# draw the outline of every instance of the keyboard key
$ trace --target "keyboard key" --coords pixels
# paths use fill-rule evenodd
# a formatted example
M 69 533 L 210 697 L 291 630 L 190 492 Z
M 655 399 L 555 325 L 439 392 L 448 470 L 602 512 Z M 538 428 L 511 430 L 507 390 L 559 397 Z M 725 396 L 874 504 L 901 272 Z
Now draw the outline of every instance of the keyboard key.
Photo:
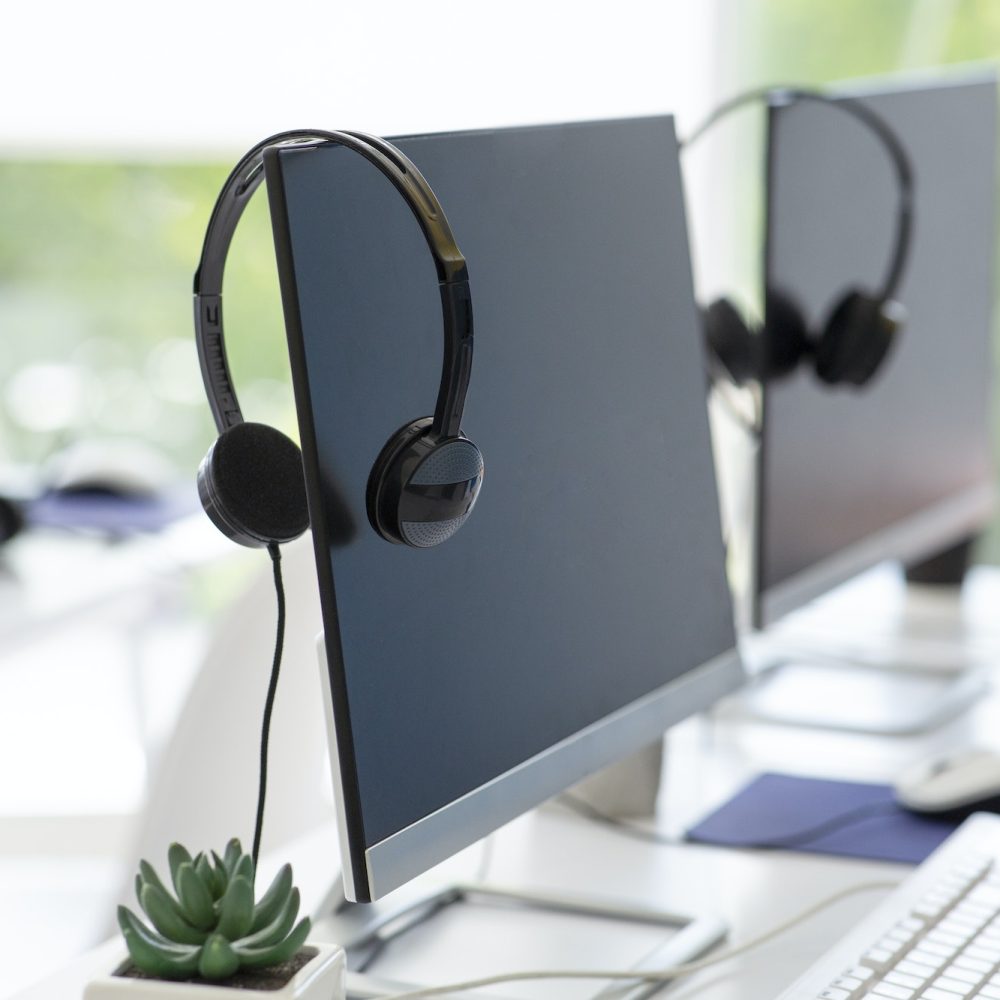
M 959 939 L 962 943 L 966 943 L 976 935 L 978 928 L 974 925 L 968 923 L 963 920 L 948 917 L 937 926 L 934 933 L 940 932 L 949 934 Z
M 897 964 L 895 967 L 900 972 L 918 977 L 925 982 L 930 979 L 937 973 L 937 968 L 933 966 L 927 965 L 913 960 L 911 951 L 910 955 Z
M 1000 961 L 1000 947 L 986 946 L 978 945 L 974 943 L 968 946 L 963 953 L 970 957 L 990 962 L 994 964 Z
M 892 952 L 885 949 L 878 948 L 874 948 L 866 952 L 862 959 L 876 968 L 884 967 L 891 962 L 893 956 Z
M 981 973 L 983 976 L 992 971 L 993 965 L 986 961 L 968 956 L 964 953 L 953 963 L 959 967 Z
M 915 990 L 899 986 L 884 982 L 875 985 L 870 995 L 874 997 L 885 998 L 888 1000 L 911 1000 L 915 995 Z
M 831 983 L 832 987 L 847 990 L 849 994 L 853 994 L 863 986 L 863 981 L 849 977 L 843 977 Z
M 979 884 L 970 891 L 966 898 L 968 900 L 983 905 L 996 912 L 1000 905 L 1000 890 L 984 884 Z
M 955 951 L 959 950 L 970 938 L 949 933 L 941 929 L 936 929 L 929 934 L 925 936 L 924 941 L 931 941 L 945 945 Z
M 976 998 L 983 998 L 983 1000 L 1000 1000 L 1000 986 L 986 984 L 975 994 Z
M 947 977 L 975 985 L 979 983 L 984 977 L 982 973 L 966 969 L 961 967 L 956 964 L 953 964 L 945 969 L 942 974 Z
M 935 987 L 930 987 L 925 992 L 920 995 L 920 1000 L 960 1000 L 960 996 L 952 992 Z
M 871 978 L 874 974 L 872 969 L 859 964 L 847 970 L 844 975 L 847 977 L 859 980 L 863 982 Z
M 913 989 L 917 989 L 924 984 L 925 979 L 921 977 L 908 974 L 899 971 L 898 968 L 888 973 L 884 976 L 884 982 Z
M 923 939 L 919 943 L 919 947 L 921 951 L 937 955 L 942 957 L 948 959 L 957 954 L 959 949 L 952 945 L 932 940 L 928 937 Z M 973 957 L 985 957 L 977 955 Z
M 949 991 L 963 997 L 967 996 L 973 989 L 972 985 L 961 981 L 946 977 L 939 977 L 933 984 L 935 987 Z
M 918 962 L 923 965 L 929 966 L 936 970 L 948 964 L 947 958 L 939 956 L 923 950 L 919 943 L 917 947 L 908 954 L 907 959 Z

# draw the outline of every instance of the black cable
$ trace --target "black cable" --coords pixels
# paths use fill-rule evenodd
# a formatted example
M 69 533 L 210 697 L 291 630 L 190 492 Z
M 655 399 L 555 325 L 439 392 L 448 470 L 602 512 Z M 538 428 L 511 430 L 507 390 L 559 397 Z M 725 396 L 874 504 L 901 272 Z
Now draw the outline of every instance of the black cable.
M 886 815 L 898 812 L 900 808 L 893 802 L 882 801 L 855 807 L 814 826 L 774 839 L 734 844 L 724 846 L 762 850 L 779 850 L 800 847 L 818 840 L 827 835 L 878 815 Z M 612 828 L 625 835 L 648 842 L 678 846 L 686 842 L 605 814 L 588 803 L 565 792 L 556 799 L 576 814 Z
M 274 702 L 280 670 L 283 648 L 285 625 L 285 597 L 281 569 L 281 556 L 279 546 L 274 542 L 270 542 L 267 548 L 272 561 L 277 607 L 277 623 L 274 656 L 263 716 L 260 746 L 259 790 L 252 853 L 253 868 L 256 875 L 262 829 L 266 794 L 269 735 Z
M 738 845 L 763 850 L 776 850 L 800 847 L 818 840 L 827 835 L 841 830 L 873 817 L 892 814 L 900 811 L 898 806 L 893 802 L 882 801 L 855 807 L 814 826 L 777 839 Z
M 682 844 L 682 840 L 637 825 L 602 812 L 587 802 L 569 793 L 562 793 L 555 800 L 581 817 L 609 827 L 625 835 L 648 842 L 666 845 L 678 846 Z

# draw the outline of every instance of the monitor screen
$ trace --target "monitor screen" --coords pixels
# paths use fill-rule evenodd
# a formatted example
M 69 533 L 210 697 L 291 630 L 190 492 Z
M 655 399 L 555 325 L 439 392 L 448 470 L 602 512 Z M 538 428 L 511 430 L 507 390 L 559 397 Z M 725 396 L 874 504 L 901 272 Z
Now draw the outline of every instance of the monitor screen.
M 595 770 L 647 744 L 672 723 L 714 701 L 740 681 L 709 437 L 700 333 L 693 296 L 675 138 L 670 118 L 410 137 L 396 140 L 436 191 L 468 263 L 475 321 L 475 355 L 463 429 L 484 453 L 486 475 L 477 506 L 459 534 L 434 548 L 415 550 L 381 540 L 369 525 L 365 491 L 374 460 L 393 431 L 433 411 L 442 365 L 441 309 L 435 266 L 411 210 L 388 179 L 357 153 L 343 147 L 285 148 L 266 162 L 322 598 L 347 892 L 353 898 L 374 899 Z
M 766 385 L 758 487 L 757 624 L 766 624 L 878 561 L 891 558 L 912 562 L 939 552 L 977 532 L 990 517 L 994 503 L 991 452 L 992 333 L 995 274 L 996 86 L 992 75 L 884 90 L 849 92 L 872 108 L 895 131 L 909 155 L 914 176 L 913 235 L 909 260 L 897 297 L 909 314 L 903 329 L 873 380 L 863 388 L 823 386 L 807 365 Z M 894 238 L 898 190 L 887 151 L 866 127 L 837 109 L 810 101 L 770 109 L 766 281 L 797 301 L 817 336 L 832 306 L 852 285 L 873 290 L 883 281 Z

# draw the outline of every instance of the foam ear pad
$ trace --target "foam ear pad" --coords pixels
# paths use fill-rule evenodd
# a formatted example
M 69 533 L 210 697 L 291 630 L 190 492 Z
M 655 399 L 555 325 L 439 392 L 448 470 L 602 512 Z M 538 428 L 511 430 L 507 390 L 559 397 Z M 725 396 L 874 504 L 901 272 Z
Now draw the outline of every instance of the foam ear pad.
M 729 379 L 739 386 L 760 376 L 756 340 L 737 310 L 730 300 L 723 298 L 712 302 L 703 312 L 703 327 L 707 346 L 712 358 L 721 365 Z
M 245 422 L 228 429 L 218 438 L 204 459 L 198 473 L 199 494 L 207 514 L 220 530 L 235 542 L 252 547 L 263 547 L 273 542 L 282 544 L 300 536 L 310 526 L 301 452 L 291 439 L 268 425 Z
M 820 380 L 828 384 L 846 384 L 861 386 L 868 382 L 879 368 L 888 352 L 904 319 L 901 308 L 853 289 L 837 303 L 831 313 L 816 348 L 815 369 Z
M 764 373 L 765 378 L 783 377 L 795 370 L 804 356 L 811 352 L 812 348 L 804 315 L 799 307 L 791 297 L 777 289 L 769 288 L 766 294 L 764 327 L 761 335 Z

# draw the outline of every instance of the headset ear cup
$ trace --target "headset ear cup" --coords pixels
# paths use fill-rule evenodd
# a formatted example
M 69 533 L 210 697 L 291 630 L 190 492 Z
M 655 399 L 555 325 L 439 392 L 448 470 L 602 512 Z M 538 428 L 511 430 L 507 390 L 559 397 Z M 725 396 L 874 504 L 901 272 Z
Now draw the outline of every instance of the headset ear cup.
M 756 340 L 730 299 L 722 298 L 711 303 L 703 312 L 703 326 L 706 344 L 711 358 L 721 366 L 730 380 L 739 386 L 760 376 Z
M 273 543 L 282 544 L 300 536 L 310 526 L 301 453 L 297 445 L 282 433 L 267 425 L 245 422 L 228 429 L 220 435 L 201 464 L 198 473 L 199 494 L 206 513 L 225 535 L 234 541 L 250 547 L 263 547 Z
M 828 384 L 846 384 L 861 386 L 868 382 L 880 367 L 905 319 L 905 312 L 896 303 L 875 298 L 853 289 L 841 299 L 832 310 L 816 349 L 815 367 L 818 378 Z
M 765 301 L 765 320 L 762 335 L 762 352 L 764 360 L 764 377 L 771 379 L 788 375 L 796 369 L 804 356 L 810 353 L 812 348 L 805 319 L 801 309 L 791 297 L 776 289 L 768 289 Z
M 376 532 L 387 541 L 415 548 L 430 548 L 442 543 L 455 534 L 467 520 L 477 500 L 483 478 L 484 466 L 480 450 L 461 433 L 456 437 L 439 438 L 432 432 L 433 418 L 425 417 L 407 424 L 391 437 L 376 459 L 369 478 L 367 501 L 369 519 Z
M 366 495 L 366 505 L 370 523 L 376 533 L 388 541 L 402 544 L 399 529 L 397 511 L 399 499 L 400 485 L 390 473 L 401 453 L 429 430 L 433 422 L 432 418 L 424 417 L 406 424 L 392 435 L 378 455 L 370 473 Z

